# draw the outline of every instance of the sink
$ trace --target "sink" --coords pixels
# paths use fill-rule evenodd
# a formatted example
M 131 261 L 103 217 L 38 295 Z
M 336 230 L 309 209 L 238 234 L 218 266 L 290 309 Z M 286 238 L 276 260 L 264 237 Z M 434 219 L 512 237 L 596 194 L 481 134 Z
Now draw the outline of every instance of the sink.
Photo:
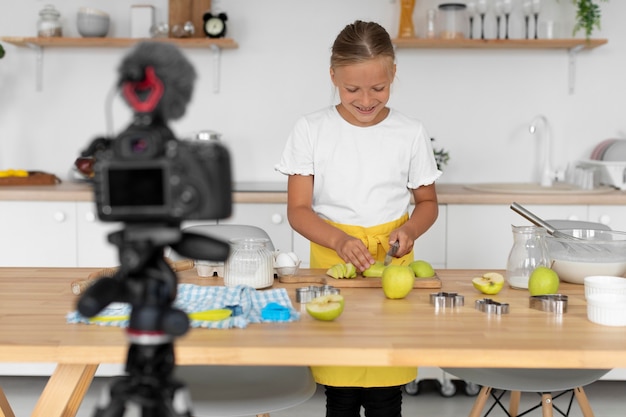
M 582 189 L 574 185 L 566 183 L 555 183 L 551 186 L 545 187 L 537 183 L 478 183 L 465 185 L 464 188 L 473 191 L 489 193 L 508 194 L 548 194 L 552 195 L 557 194 L 594 194 L 609 193 L 615 189 L 607 186 L 598 187 L 593 189 Z

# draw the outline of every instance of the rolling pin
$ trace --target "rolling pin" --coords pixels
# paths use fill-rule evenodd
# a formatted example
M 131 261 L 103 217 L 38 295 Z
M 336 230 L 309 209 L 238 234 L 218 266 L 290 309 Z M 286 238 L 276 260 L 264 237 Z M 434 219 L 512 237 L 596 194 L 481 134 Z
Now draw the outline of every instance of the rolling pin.
M 106 268 L 90 273 L 86 279 L 76 280 L 71 283 L 71 289 L 73 294 L 78 295 L 82 294 L 83 292 L 100 278 L 105 277 L 113 277 L 117 272 L 120 267 L 109 267 L 111 268 Z M 166 261 L 170 267 L 174 272 L 178 272 L 188 270 L 194 268 L 195 262 L 190 259 L 185 259 L 174 262 L 166 258 Z

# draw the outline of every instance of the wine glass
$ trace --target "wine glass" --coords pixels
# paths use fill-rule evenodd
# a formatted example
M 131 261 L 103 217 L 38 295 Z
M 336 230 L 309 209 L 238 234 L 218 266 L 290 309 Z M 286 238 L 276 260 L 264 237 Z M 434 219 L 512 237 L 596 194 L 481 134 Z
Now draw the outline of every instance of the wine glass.
M 495 4 L 496 25 L 496 38 L 500 40 L 500 35 L 501 31 L 500 29 L 501 19 L 503 11 L 503 6 L 501 1 L 496 1 Z
M 505 16 L 505 39 L 509 39 L 509 18 L 512 11 L 513 5 L 513 0 L 503 0 L 502 3 L 502 9 Z
M 532 10 L 534 17 L 534 38 L 538 40 L 538 23 L 539 13 L 541 9 L 541 0 L 532 0 Z
M 487 0 L 478 0 L 477 3 L 477 10 L 480 16 L 481 20 L 481 39 L 485 39 L 484 29 L 484 25 L 485 17 L 488 7 L 488 5 Z
M 469 17 L 469 38 L 473 40 L 473 28 L 474 18 L 476 14 L 476 5 L 474 2 L 470 2 L 467 4 L 467 8 Z
M 529 40 L 529 22 L 530 16 L 532 13 L 532 4 L 530 0 L 528 0 L 523 2 L 523 11 L 525 22 L 525 38 Z

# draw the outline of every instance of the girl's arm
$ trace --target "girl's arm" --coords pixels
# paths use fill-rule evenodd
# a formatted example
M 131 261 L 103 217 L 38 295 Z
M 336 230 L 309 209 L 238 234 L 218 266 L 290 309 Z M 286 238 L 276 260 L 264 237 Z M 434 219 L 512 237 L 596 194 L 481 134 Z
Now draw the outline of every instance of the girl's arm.
M 359 240 L 332 226 L 319 217 L 312 209 L 313 186 L 314 176 L 290 175 L 288 181 L 288 204 L 287 213 L 289 222 L 292 228 L 311 241 L 334 250 L 346 262 L 352 262 L 360 272 L 370 267 L 375 261 L 363 243 Z

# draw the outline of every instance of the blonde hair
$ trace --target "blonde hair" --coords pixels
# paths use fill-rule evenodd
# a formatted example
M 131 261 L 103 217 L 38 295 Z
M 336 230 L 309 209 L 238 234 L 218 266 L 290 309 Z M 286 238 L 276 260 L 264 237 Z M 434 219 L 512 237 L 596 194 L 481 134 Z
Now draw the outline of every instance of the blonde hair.
M 339 34 L 333 43 L 330 61 L 331 68 L 335 68 L 360 63 L 374 58 L 383 57 L 387 57 L 391 58 L 391 62 L 395 62 L 395 51 L 390 37 L 388 33 L 380 24 L 373 22 L 365 22 L 358 20 L 353 23 L 346 26 Z

